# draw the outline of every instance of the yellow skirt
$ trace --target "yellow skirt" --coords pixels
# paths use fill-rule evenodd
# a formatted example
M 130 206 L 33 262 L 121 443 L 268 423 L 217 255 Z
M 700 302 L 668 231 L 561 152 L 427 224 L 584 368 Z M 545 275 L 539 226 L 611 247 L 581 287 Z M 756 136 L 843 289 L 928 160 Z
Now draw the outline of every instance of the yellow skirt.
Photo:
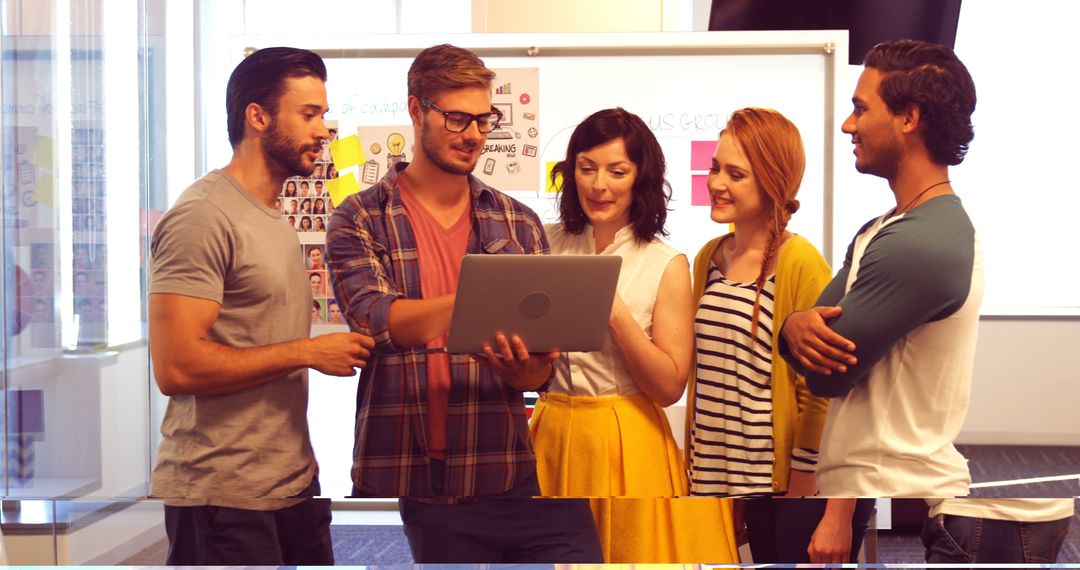
M 681 454 L 674 440 L 664 410 L 643 394 L 620 397 L 573 397 L 557 393 L 548 393 L 541 396 L 530 422 L 541 490 L 545 496 L 589 497 L 606 563 L 738 563 L 738 555 L 734 537 L 730 501 L 725 499 L 679 497 L 687 494 L 687 480 Z

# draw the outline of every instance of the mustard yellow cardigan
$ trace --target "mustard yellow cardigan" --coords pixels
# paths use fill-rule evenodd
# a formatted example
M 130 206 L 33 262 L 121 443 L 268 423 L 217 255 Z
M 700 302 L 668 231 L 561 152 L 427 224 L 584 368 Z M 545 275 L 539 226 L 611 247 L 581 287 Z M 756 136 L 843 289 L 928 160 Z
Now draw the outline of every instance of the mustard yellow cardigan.
M 773 467 L 772 485 L 774 492 L 787 492 L 793 448 L 819 449 L 828 404 L 828 400 L 810 393 L 802 376 L 797 374 L 779 354 L 779 335 L 783 323 L 792 312 L 813 306 L 819 295 L 831 279 L 831 270 L 821 255 L 809 241 L 800 236 L 794 236 L 781 246 L 777 262 L 773 323 L 772 384 L 773 432 L 775 455 Z M 721 242 L 731 234 L 727 234 L 709 241 L 696 256 L 693 268 L 693 298 L 699 303 L 704 293 L 712 258 Z M 686 463 L 689 467 L 691 444 L 691 430 L 694 422 L 696 365 L 690 369 L 687 391 L 687 404 L 684 446 Z

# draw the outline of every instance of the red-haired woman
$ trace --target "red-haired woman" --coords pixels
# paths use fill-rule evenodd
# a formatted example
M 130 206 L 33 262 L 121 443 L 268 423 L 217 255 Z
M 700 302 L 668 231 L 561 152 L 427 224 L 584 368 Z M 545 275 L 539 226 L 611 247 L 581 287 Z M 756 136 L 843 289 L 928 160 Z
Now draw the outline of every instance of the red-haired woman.
M 791 121 L 772 109 L 748 108 L 734 112 L 719 137 L 708 178 L 712 221 L 733 226 L 733 231 L 707 242 L 695 259 L 693 292 L 698 304 L 695 321 L 696 365 L 689 378 L 686 447 L 691 495 L 745 497 L 736 505 L 736 534 L 747 533 L 755 563 L 798 563 L 841 555 L 844 559 L 857 554 L 873 502 L 862 501 L 854 518 L 855 500 L 775 500 L 813 495 L 816 490 L 814 471 L 828 400 L 811 394 L 802 378 L 779 355 L 779 329 L 789 313 L 811 307 L 832 276 L 828 265 L 809 241 L 786 230 L 790 217 L 800 206 L 795 197 L 804 174 L 805 156 L 799 131 Z

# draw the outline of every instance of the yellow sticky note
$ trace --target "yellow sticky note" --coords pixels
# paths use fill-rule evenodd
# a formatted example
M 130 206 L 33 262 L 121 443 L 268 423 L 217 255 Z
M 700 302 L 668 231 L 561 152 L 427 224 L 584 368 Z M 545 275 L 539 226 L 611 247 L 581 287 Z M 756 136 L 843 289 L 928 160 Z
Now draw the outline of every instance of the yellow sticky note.
M 561 173 L 556 176 L 555 183 L 552 183 L 551 174 L 554 168 L 559 162 L 546 162 L 545 175 L 545 187 L 547 193 L 557 193 L 561 191 L 562 185 L 562 177 Z
M 339 172 L 345 169 L 365 162 L 366 158 L 359 139 L 357 135 L 351 135 L 337 140 L 331 141 L 329 146 L 331 155 L 335 166 Z
M 327 189 L 333 204 L 337 208 L 347 197 L 360 191 L 360 186 L 354 174 L 350 172 L 336 178 L 327 181 Z
M 33 199 L 40 204 L 50 207 L 54 207 L 54 183 L 52 175 L 46 172 L 39 172 L 33 194 Z
M 53 142 L 50 137 L 42 136 L 38 136 L 36 142 L 34 154 L 31 163 L 44 169 L 53 170 Z

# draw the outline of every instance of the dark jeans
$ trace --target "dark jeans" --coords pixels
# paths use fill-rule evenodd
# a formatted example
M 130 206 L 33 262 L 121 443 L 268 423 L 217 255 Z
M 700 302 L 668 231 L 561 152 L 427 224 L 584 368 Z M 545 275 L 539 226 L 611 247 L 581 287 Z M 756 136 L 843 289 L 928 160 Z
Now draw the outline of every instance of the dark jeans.
M 405 498 L 399 499 L 399 509 L 415 563 L 498 563 L 502 564 L 587 563 L 604 563 L 595 525 L 587 499 L 555 499 L 533 498 L 541 493 L 535 474 L 501 496 L 479 497 L 453 505 L 428 503 Z M 443 462 L 433 460 L 432 467 L 433 481 L 442 482 Z
M 807 550 L 814 532 L 825 511 L 826 499 L 787 499 L 766 497 L 746 500 L 745 517 L 750 547 L 754 563 L 790 564 L 811 562 Z M 857 500 L 852 519 L 852 541 L 849 562 L 856 562 L 876 501 L 871 498 L 862 498 Z
M 996 564 L 1019 563 L 1031 564 L 1054 563 L 1069 529 L 1071 517 L 1048 522 L 1023 522 L 988 519 L 949 515 L 938 515 L 927 520 L 921 532 L 921 539 L 926 549 L 926 562 L 931 563 L 981 563 Z
M 299 504 L 274 511 L 260 511 L 213 506 L 187 507 L 165 506 L 165 518 L 169 547 L 166 565 L 333 565 L 334 559 L 330 532 L 331 504 L 330 499 L 308 498 Z M 299 497 L 314 497 L 319 494 L 319 485 L 316 479 Z

